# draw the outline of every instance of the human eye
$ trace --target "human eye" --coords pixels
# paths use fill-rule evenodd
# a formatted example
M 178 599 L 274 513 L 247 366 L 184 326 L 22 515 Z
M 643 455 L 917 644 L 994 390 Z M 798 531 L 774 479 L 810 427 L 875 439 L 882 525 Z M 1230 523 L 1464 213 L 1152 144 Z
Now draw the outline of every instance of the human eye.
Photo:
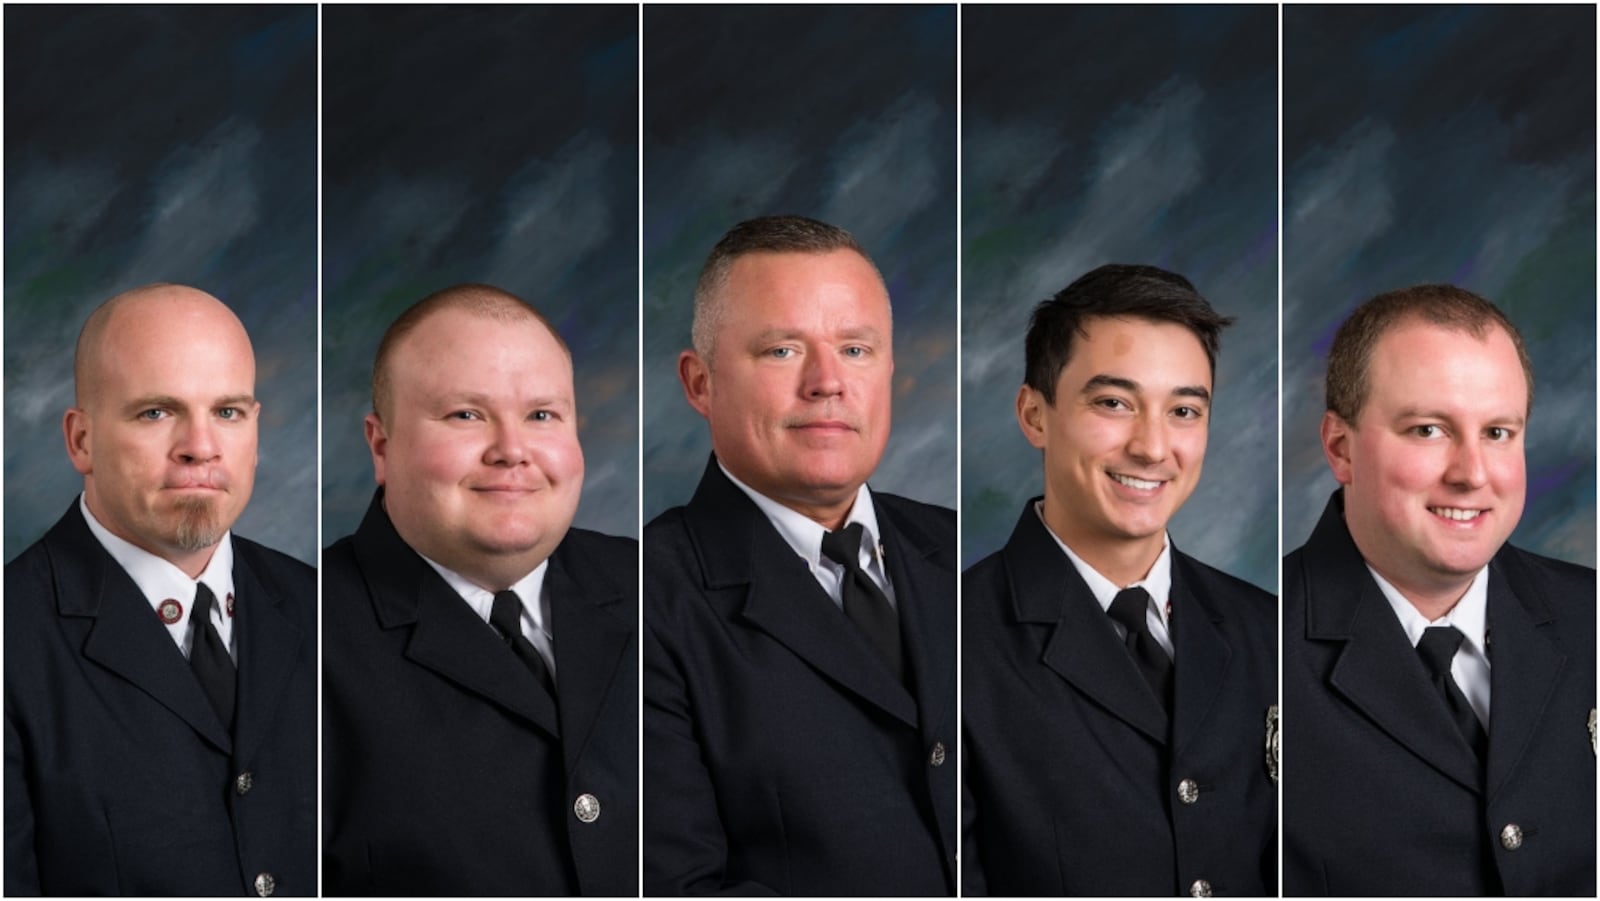
M 1174 409 L 1173 415 L 1180 419 L 1187 420 L 1198 420 L 1203 418 L 1205 412 L 1203 408 L 1193 405 L 1183 405 Z
M 217 412 L 217 416 L 226 421 L 241 421 L 247 418 L 246 411 L 241 408 L 234 406 L 220 408 Z
M 532 412 L 529 417 L 532 421 L 541 422 L 547 422 L 556 421 L 558 418 L 554 411 L 547 409 L 540 409 Z
M 764 354 L 771 358 L 781 360 L 791 359 L 796 354 L 794 347 L 784 346 L 769 348 Z
M 1128 411 L 1132 409 L 1126 401 L 1121 398 L 1108 396 L 1099 398 L 1093 401 L 1094 405 L 1110 411 Z
M 145 409 L 136 414 L 136 418 L 143 421 L 152 422 L 159 421 L 166 418 L 170 415 L 169 411 L 158 407 L 154 407 Z
M 1436 438 L 1443 436 L 1443 431 L 1441 427 L 1435 424 L 1421 424 L 1410 427 L 1407 432 L 1417 438 L 1429 439 Z
M 463 409 L 453 411 L 447 414 L 445 418 L 449 420 L 458 421 L 476 421 L 482 419 L 476 411 Z
M 1491 426 L 1486 429 L 1484 434 L 1489 440 L 1497 442 L 1503 442 L 1511 440 L 1516 433 L 1510 428 L 1499 426 Z
M 845 356 L 856 359 L 864 358 L 870 353 L 870 349 L 863 345 L 850 345 L 843 348 L 842 352 Z

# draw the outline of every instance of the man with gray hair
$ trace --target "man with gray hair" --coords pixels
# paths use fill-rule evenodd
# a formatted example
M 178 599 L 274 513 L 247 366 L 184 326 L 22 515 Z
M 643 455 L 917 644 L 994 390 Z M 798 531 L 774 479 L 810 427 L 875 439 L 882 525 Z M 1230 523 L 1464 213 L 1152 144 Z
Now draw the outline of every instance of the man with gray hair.
M 955 512 L 867 489 L 889 436 L 893 362 L 890 302 L 882 277 L 857 242 L 843 229 L 795 215 L 745 221 L 726 234 L 708 256 L 696 290 L 694 348 L 680 354 L 678 373 L 689 404 L 709 422 L 713 453 L 693 500 L 656 518 L 645 531 L 645 894 L 946 895 L 954 893 L 957 780 L 955 686 Z
M 5 895 L 316 895 L 316 573 L 311 567 L 230 533 L 252 495 L 260 413 L 251 343 L 239 319 L 216 298 L 192 288 L 160 283 L 120 294 L 98 307 L 84 325 L 75 350 L 75 404 L 62 418 L 67 456 L 83 478 L 84 490 L 50 531 L 5 568 Z

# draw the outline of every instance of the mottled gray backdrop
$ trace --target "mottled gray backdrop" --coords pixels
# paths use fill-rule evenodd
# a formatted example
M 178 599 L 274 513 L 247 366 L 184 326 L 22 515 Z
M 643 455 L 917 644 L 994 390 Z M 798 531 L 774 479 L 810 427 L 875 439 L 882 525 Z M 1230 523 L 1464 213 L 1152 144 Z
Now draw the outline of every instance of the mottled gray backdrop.
M 638 8 L 631 6 L 352 6 L 324 5 L 323 536 L 325 544 L 355 530 L 375 488 L 362 422 L 370 405 L 370 368 L 382 333 L 399 313 L 431 292 L 462 282 L 485 282 L 510 291 L 534 305 L 552 321 L 573 352 L 586 478 L 576 524 L 614 534 L 638 536 Z
M 1529 549 L 1593 566 L 1595 562 L 1595 247 L 1595 6 L 1298 7 L 1284 7 L 1284 478 L 1283 538 L 1287 550 L 1305 542 L 1335 485 L 1318 444 L 1326 354 L 1338 326 L 1358 303 L 1382 291 L 1424 282 L 1453 282 L 1489 298 L 1507 312 L 1525 338 L 1535 368 L 1536 402 L 1527 433 L 1528 505 L 1512 541 Z
M 870 483 L 873 487 L 952 507 L 956 501 L 956 12 L 954 6 L 648 6 L 644 7 L 644 461 L 644 520 L 690 498 L 711 449 L 705 421 L 686 403 L 676 376 L 676 356 L 690 344 L 694 281 L 707 253 L 725 231 L 740 220 L 777 212 L 808 215 L 851 230 L 871 254 L 887 282 L 893 305 L 895 358 L 893 429 L 883 461 Z
M 9 560 L 35 541 L 65 511 L 83 485 L 66 457 L 60 419 L 73 402 L 72 357 L 77 333 L 90 310 L 117 292 L 160 280 L 194 285 L 221 298 L 242 318 L 255 346 L 261 414 L 255 495 L 236 527 L 239 533 L 313 563 L 316 558 L 317 322 L 316 7 L 309 6 L 7 7 L 5 11 L 4 319 L 5 339 L 4 557 Z
M 967 7 L 963 9 L 962 236 L 962 557 L 967 566 L 1004 545 L 1027 499 L 1043 493 L 1041 454 L 1026 443 L 1015 420 L 1015 396 L 1023 378 L 1023 343 L 1030 309 L 1085 272 L 1107 262 L 1152 264 L 1186 275 L 1219 311 L 1238 320 L 1222 337 L 1207 457 L 1199 487 L 1170 526 L 1178 548 L 1271 591 L 1277 587 L 1277 348 L 1276 11 L 1275 6 Z

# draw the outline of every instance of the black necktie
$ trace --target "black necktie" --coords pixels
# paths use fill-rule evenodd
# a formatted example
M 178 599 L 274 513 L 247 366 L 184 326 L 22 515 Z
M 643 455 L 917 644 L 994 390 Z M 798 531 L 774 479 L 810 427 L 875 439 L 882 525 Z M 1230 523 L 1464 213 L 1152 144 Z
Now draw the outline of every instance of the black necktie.
M 231 732 L 233 724 L 236 687 L 236 668 L 211 620 L 210 613 L 216 597 L 203 582 L 198 584 L 190 615 L 191 631 L 190 665 L 207 697 L 221 720 Z
M 501 635 L 505 642 L 547 691 L 554 693 L 553 680 L 544 659 L 523 634 L 521 628 L 522 602 L 515 592 L 507 590 L 495 594 L 489 622 Z
M 904 681 L 901 645 L 896 611 L 871 577 L 860 566 L 859 558 L 864 528 L 860 523 L 852 523 L 842 529 L 824 533 L 820 549 L 825 556 L 845 569 L 841 587 L 844 611 L 849 619 L 863 632 L 898 678 Z
M 1119 591 L 1107 612 L 1126 629 L 1125 645 L 1141 673 L 1164 708 L 1170 713 L 1172 707 L 1173 663 L 1149 631 L 1147 620 L 1147 613 L 1150 596 L 1143 588 L 1133 587 Z
M 1416 648 L 1426 667 L 1436 689 L 1441 695 L 1452 718 L 1466 740 L 1481 761 L 1485 759 L 1487 750 L 1487 734 L 1452 675 L 1451 666 L 1454 657 L 1464 640 L 1464 635 L 1453 626 L 1427 627 Z

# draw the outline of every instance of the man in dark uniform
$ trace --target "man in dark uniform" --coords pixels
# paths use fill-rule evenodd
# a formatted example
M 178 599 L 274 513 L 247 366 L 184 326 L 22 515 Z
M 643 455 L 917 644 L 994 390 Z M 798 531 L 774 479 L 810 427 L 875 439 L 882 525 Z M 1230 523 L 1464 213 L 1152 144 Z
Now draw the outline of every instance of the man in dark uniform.
M 889 435 L 893 359 L 889 297 L 877 269 L 848 232 L 814 220 L 784 215 L 743 222 L 722 238 L 704 265 L 696 291 L 694 348 L 680 355 L 679 374 L 688 401 L 710 424 L 713 455 L 690 504 L 664 512 L 645 531 L 645 894 L 949 895 L 955 887 L 956 749 L 954 512 L 867 489 Z
M 324 880 L 328 895 L 632 895 L 638 891 L 637 542 L 572 528 L 584 474 L 570 352 L 548 322 L 523 301 L 495 287 L 466 284 L 431 295 L 401 314 L 381 341 L 373 370 L 373 411 L 365 420 L 378 489 L 359 529 L 324 554 Z
M 258 422 L 253 351 L 243 325 L 223 303 L 199 290 L 163 283 L 119 294 L 91 313 L 77 341 L 74 404 L 62 421 L 68 455 L 85 489 L 51 530 L 5 569 L 5 895 L 316 895 L 314 842 L 316 767 L 316 580 L 313 568 L 230 533 L 251 496 L 257 457 Z
M 1285 893 L 1292 895 L 1595 895 L 1595 571 L 1528 553 L 1506 544 L 1523 511 L 1526 486 L 1524 435 L 1532 405 L 1532 368 L 1516 328 L 1494 305 L 1460 288 L 1430 284 L 1380 295 L 1359 307 L 1339 329 L 1329 354 L 1322 448 L 1339 485 L 1309 541 L 1285 560 L 1284 682 L 1289 762 L 1285 816 Z
M 963 885 L 967 895 L 1274 895 L 1276 764 L 1269 750 L 1276 721 L 1275 598 L 1175 550 L 1165 528 L 1199 480 L 1207 441 L 1219 331 L 1228 324 L 1183 277 L 1148 266 L 1107 265 L 1089 272 L 1034 310 L 1026 341 L 1026 380 L 1017 397 L 1017 419 L 1028 442 L 1043 451 L 1044 497 L 1027 502 L 1006 547 L 967 570 L 963 579 L 965 777 Z

